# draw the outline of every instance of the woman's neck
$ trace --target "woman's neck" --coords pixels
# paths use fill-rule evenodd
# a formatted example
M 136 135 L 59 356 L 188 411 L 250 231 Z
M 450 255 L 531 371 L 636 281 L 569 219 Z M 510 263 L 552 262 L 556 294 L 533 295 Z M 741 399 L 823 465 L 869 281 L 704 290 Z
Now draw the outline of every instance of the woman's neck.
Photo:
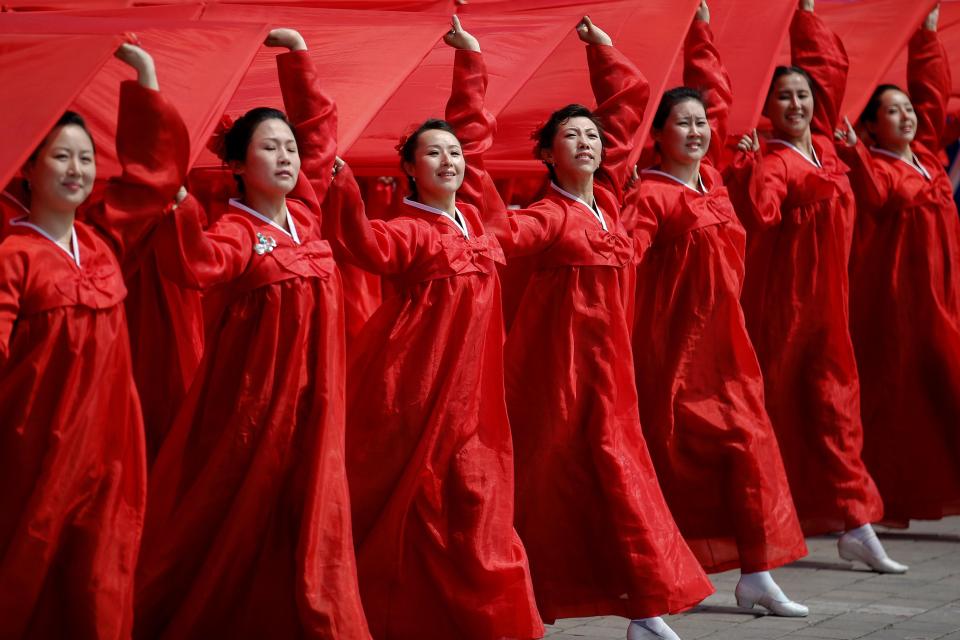
M 579 198 L 593 207 L 594 201 L 594 178 L 593 174 L 575 174 L 573 175 L 556 175 L 557 185 L 565 191 Z
M 39 206 L 32 206 L 28 215 L 29 221 L 43 230 L 48 234 L 61 246 L 72 253 L 72 237 L 75 218 L 75 211 L 56 211 Z
M 700 160 L 690 163 L 682 163 L 674 161 L 666 157 L 662 157 L 660 167 L 662 171 L 671 175 L 681 181 L 686 185 L 700 192 Z
M 805 132 L 799 137 L 794 137 L 781 131 L 774 132 L 778 138 L 791 144 L 796 147 L 808 157 L 813 159 L 815 153 L 812 143 L 812 133 L 808 127 Z
M 914 158 L 914 154 L 910 145 L 910 143 L 899 145 L 891 145 L 880 143 L 878 142 L 876 146 L 886 151 L 894 154 L 908 162 L 913 162 Z
M 264 194 L 260 193 L 245 193 L 242 200 L 245 204 L 262 215 L 268 218 L 280 227 L 289 231 L 287 220 L 287 215 L 286 198 L 282 196 Z
M 416 200 L 422 204 L 445 212 L 451 216 L 454 216 L 456 209 L 456 192 L 449 193 L 445 192 L 441 193 L 418 193 Z

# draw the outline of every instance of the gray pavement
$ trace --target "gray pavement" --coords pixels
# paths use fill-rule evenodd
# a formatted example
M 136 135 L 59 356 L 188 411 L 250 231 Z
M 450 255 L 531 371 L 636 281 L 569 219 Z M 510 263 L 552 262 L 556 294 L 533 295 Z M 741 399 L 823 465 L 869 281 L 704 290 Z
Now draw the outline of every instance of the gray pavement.
M 809 556 L 773 572 L 774 577 L 788 595 L 810 607 L 810 616 L 803 619 L 782 618 L 745 611 L 736 607 L 733 591 L 739 577 L 738 570 L 710 576 L 718 591 L 692 611 L 666 618 L 673 629 L 685 640 L 763 640 L 779 638 L 802 640 L 858 639 L 883 640 L 960 640 L 960 516 L 932 522 L 915 522 L 906 530 L 876 528 L 891 557 L 910 566 L 910 571 L 903 576 L 881 575 L 842 560 L 837 555 L 835 536 L 808 538 Z M 560 620 L 548 627 L 547 638 L 551 640 L 604 640 L 625 638 L 627 619 L 611 616 Z

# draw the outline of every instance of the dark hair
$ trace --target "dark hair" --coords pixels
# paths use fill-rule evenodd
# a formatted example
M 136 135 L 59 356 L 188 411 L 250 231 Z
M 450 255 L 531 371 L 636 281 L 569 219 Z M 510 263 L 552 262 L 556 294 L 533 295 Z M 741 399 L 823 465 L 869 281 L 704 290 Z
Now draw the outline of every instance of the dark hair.
M 27 159 L 27 163 L 30 164 L 36 161 L 40 151 L 48 141 L 52 133 L 63 126 L 70 125 L 74 125 L 79 127 L 89 136 L 95 155 L 96 151 L 92 136 L 83 118 L 75 112 L 68 110 L 63 113 L 41 142 L 40 142 Z
M 893 84 L 881 84 L 874 90 L 861 114 L 859 119 L 861 123 L 865 122 L 876 123 L 880 107 L 883 94 L 891 90 L 901 91 L 899 92 L 906 94 L 901 88 Z
M 772 93 L 778 79 L 783 76 L 795 74 L 802 76 L 806 80 L 811 92 L 814 88 L 814 83 L 811 77 L 803 68 L 794 65 L 786 66 L 780 65 L 775 68 L 767 94 L 767 98 Z
M 680 86 L 671 89 L 665 92 L 662 97 L 652 122 L 652 129 L 659 131 L 663 129 L 670 114 L 675 106 L 687 101 L 697 101 L 706 108 L 706 103 L 702 93 L 698 90 L 684 86 Z
M 282 121 L 294 132 L 293 126 L 283 112 L 269 107 L 258 107 L 248 111 L 242 116 L 236 120 L 224 136 L 223 149 L 223 161 L 227 163 L 235 161 L 242 162 L 246 161 L 247 151 L 254 132 L 261 123 L 272 118 Z M 244 184 L 241 176 L 234 174 L 240 193 L 244 193 Z
M 560 127 L 570 119 L 576 117 L 583 117 L 589 119 L 597 129 L 604 150 L 609 144 L 601 121 L 592 111 L 582 104 L 570 104 L 552 113 L 548 120 L 530 136 L 535 142 L 533 153 L 534 157 L 542 161 L 542 151 L 552 148 L 555 137 Z M 550 164 L 544 161 L 552 180 L 556 182 L 557 178 L 554 167 Z
M 403 166 L 403 163 L 415 164 L 415 153 L 420 135 L 429 130 L 439 130 L 447 132 L 456 137 L 456 133 L 453 127 L 446 121 L 442 119 L 431 118 L 425 121 L 411 133 L 401 139 L 397 149 L 401 159 L 401 169 L 407 178 L 410 197 L 414 200 L 418 200 L 418 195 L 416 183 L 413 177 L 407 173 Z

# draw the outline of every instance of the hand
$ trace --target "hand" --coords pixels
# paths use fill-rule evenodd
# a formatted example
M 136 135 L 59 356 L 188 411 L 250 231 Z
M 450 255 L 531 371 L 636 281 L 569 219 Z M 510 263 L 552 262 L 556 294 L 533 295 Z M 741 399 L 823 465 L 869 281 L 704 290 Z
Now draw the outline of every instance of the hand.
M 339 171 L 345 167 L 347 163 L 343 159 L 336 155 L 332 168 L 332 177 L 336 177 Z
M 138 75 L 138 83 L 147 88 L 155 90 L 159 89 L 154 62 L 152 56 L 139 46 L 134 44 L 124 43 L 114 53 L 115 57 L 136 70 Z
M 639 180 L 639 176 L 637 166 L 635 164 L 632 168 L 631 175 L 628 177 L 625 188 L 628 190 L 633 188 Z
M 701 0 L 700 5 L 697 10 L 696 14 L 696 18 L 706 23 L 710 24 L 710 12 L 706 0 Z
M 940 8 L 940 4 L 938 2 L 933 9 L 928 15 L 924 21 L 923 26 L 927 30 L 937 32 Z
M 737 147 L 740 151 L 749 152 L 756 152 L 760 150 L 760 145 L 757 130 L 753 128 L 752 133 L 744 134 L 738 142 Z
M 846 116 L 844 118 L 844 126 L 837 127 L 835 131 L 835 140 L 844 144 L 848 147 L 853 147 L 857 144 L 858 138 L 855 129 Z
M 278 28 L 270 31 L 264 41 L 264 45 L 271 47 L 284 47 L 291 51 L 304 51 L 308 49 L 305 40 L 299 32 L 293 29 L 285 28 Z
M 799 9 L 804 11 L 814 12 L 814 0 L 799 0 Z
M 454 14 L 451 21 L 451 29 L 443 35 L 443 39 L 446 44 L 457 49 L 469 50 L 470 51 L 480 52 L 480 46 L 478 40 L 468 32 L 462 28 L 459 18 Z
M 179 205 L 187 198 L 188 192 L 185 186 L 181 186 L 176 194 L 174 198 L 175 205 Z
M 579 37 L 582 41 L 588 44 L 605 45 L 612 46 L 613 42 L 609 35 L 592 23 L 589 16 L 584 16 L 582 20 L 577 24 L 576 30 Z

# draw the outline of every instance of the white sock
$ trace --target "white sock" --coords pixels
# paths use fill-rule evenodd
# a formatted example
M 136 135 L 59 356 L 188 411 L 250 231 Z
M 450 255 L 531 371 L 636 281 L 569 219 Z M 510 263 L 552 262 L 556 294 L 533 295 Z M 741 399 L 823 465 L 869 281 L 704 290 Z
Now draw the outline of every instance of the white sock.
M 783 592 L 774 580 L 769 571 L 761 571 L 757 572 L 741 574 L 740 582 L 762 593 L 769 594 L 775 601 L 784 602 L 789 602 L 790 600 Z
M 847 531 L 844 535 L 849 536 L 858 540 L 866 546 L 870 553 L 879 558 L 887 558 L 887 554 L 879 539 L 870 523 L 868 523 Z

